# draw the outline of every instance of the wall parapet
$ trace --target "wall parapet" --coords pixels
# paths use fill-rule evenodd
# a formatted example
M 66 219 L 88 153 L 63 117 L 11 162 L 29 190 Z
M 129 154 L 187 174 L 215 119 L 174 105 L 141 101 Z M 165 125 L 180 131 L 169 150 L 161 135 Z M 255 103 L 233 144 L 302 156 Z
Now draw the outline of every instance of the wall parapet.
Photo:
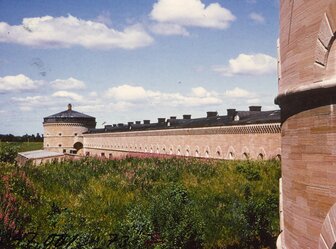
M 165 130 L 145 131 L 137 131 L 119 132 L 115 132 L 107 133 L 109 132 L 101 133 L 85 133 L 83 137 L 124 137 L 149 136 L 165 136 L 188 135 L 198 135 L 221 134 L 249 134 L 272 133 L 280 133 L 281 131 L 280 123 L 272 123 L 268 124 L 256 124 L 250 125 L 228 126 L 211 127 L 197 128 L 175 129 L 169 130 L 163 129 Z

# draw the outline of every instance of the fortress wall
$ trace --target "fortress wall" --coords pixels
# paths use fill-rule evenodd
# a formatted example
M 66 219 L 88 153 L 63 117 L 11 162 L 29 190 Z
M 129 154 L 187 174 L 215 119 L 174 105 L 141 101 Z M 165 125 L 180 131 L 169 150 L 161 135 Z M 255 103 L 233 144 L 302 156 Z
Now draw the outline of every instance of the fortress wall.
M 335 43 L 336 19 L 336 0 L 281 0 L 280 17 L 280 50 L 279 95 L 275 101 L 281 106 L 282 130 L 282 192 L 284 225 L 281 237 L 282 248 L 293 249 L 299 248 L 326 249 L 334 248 L 336 241 L 336 220 L 334 215 L 329 216 L 331 208 L 336 201 L 336 77 L 336 47 Z
M 168 129 L 162 130 L 106 133 L 88 134 L 84 134 L 84 154 L 89 153 L 90 156 L 101 156 L 103 152 L 106 158 L 110 154 L 117 157 L 134 152 L 139 153 L 147 153 L 171 155 L 224 159 L 245 159 L 248 157 L 255 160 L 259 157 L 266 159 L 270 159 L 280 155 L 280 124 L 264 124 L 262 125 L 250 125 L 231 127 L 214 127 L 183 129 Z
M 89 130 L 81 124 L 71 123 L 50 123 L 48 124 L 44 124 L 44 149 L 51 151 L 59 152 L 63 153 L 63 149 L 66 149 L 66 152 L 69 153 L 69 151 L 74 149 L 74 144 L 77 142 L 81 142 L 83 145 L 83 133 Z

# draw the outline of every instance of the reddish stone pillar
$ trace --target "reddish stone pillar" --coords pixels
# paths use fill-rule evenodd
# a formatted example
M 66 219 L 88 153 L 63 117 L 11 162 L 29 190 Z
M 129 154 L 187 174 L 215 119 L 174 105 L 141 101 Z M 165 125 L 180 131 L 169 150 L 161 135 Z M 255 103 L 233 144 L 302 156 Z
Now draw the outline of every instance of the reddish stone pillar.
M 283 230 L 281 234 L 281 247 L 289 249 L 308 248 L 333 248 L 336 240 L 336 215 L 333 215 L 332 207 L 336 201 L 336 45 L 335 41 L 336 23 L 336 0 L 280 0 L 280 7 L 279 94 L 275 102 L 281 106 L 282 126 L 282 186 Z

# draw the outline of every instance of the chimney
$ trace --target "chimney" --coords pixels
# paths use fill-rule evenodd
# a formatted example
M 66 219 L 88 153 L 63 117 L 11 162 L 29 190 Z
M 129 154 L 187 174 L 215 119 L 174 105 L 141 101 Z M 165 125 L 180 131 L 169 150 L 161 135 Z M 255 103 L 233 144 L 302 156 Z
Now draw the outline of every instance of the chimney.
M 227 109 L 227 115 L 232 121 L 237 113 L 236 109 Z
M 113 124 L 113 127 L 117 127 L 117 125 L 115 124 Z
M 187 120 L 191 119 L 191 115 L 187 114 L 184 114 L 186 115 L 183 115 L 183 119 Z
M 135 124 L 141 124 L 141 121 L 135 121 Z
M 118 123 L 118 127 L 123 127 L 125 125 L 122 123 Z
M 260 112 L 262 107 L 263 106 L 249 106 L 249 111 L 255 111 Z
M 208 111 L 207 114 L 207 118 L 214 117 L 216 117 L 218 113 L 217 111 Z
M 143 123 L 146 124 L 150 124 L 150 120 L 143 120 Z
M 161 123 L 165 123 L 165 118 L 158 118 L 158 123 L 163 124 Z
M 107 129 L 112 128 L 112 125 L 105 125 L 105 129 Z
M 170 119 L 175 120 L 176 118 L 176 116 L 171 116 Z
M 128 126 L 131 126 L 133 123 L 134 122 L 128 122 Z
M 68 111 L 72 111 L 72 104 L 70 102 L 68 105 Z

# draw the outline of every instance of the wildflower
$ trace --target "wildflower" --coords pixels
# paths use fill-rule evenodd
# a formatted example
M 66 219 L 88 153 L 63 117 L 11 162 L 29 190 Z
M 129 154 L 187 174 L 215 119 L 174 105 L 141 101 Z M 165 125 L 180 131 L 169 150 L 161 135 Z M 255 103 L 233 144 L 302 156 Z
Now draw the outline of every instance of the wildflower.
M 16 226 L 15 223 L 14 219 L 10 224 L 9 227 L 11 230 L 14 230 Z
M 4 218 L 4 223 L 5 227 L 7 227 L 9 222 L 9 217 L 7 213 Z

